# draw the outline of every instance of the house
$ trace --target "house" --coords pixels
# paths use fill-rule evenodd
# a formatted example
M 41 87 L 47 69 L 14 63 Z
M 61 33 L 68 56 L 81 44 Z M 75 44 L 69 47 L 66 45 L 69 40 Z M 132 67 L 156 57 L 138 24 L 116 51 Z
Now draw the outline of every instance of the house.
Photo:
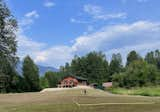
M 112 82 L 106 82 L 101 85 L 106 88 L 111 88 L 112 86 Z
M 87 79 L 82 77 L 75 76 L 69 75 L 71 76 L 67 76 L 62 79 L 58 85 L 59 88 L 61 88 L 74 87 L 80 85 L 87 85 Z

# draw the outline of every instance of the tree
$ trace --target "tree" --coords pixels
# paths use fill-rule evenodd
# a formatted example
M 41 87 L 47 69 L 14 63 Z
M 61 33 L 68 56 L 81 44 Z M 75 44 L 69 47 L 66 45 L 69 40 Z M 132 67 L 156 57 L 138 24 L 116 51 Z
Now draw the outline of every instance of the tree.
M 160 51 L 158 50 L 156 50 L 155 53 L 156 60 L 156 64 L 159 70 L 160 68 Z
M 71 63 L 71 70 L 73 75 L 78 76 L 86 77 L 87 73 L 86 75 L 86 69 L 85 71 L 87 64 L 86 57 L 81 57 L 75 56 Z
M 133 50 L 133 51 L 130 52 L 127 57 L 127 66 L 134 61 L 139 60 L 142 58 L 138 55 L 140 54 L 137 54 L 137 52 Z
M 120 53 L 116 54 L 114 54 L 112 55 L 112 59 L 109 66 L 109 81 L 112 81 L 112 78 L 113 74 L 118 73 L 120 73 L 121 72 L 123 68 L 122 63 L 122 58 Z
M 13 77 L 12 81 L 11 82 L 10 92 L 16 92 L 14 93 L 19 92 L 24 92 L 25 91 L 25 87 L 24 89 L 26 83 L 25 82 L 23 77 L 18 74 L 15 74 Z
M 69 63 L 66 63 L 64 69 L 65 67 L 64 72 L 67 74 L 65 75 L 69 75 L 73 72 L 71 72 L 71 68 Z
M 107 81 L 108 79 L 108 61 L 107 63 L 105 55 L 101 52 L 89 52 L 91 53 L 87 54 L 86 59 L 87 67 L 86 65 L 86 70 L 87 76 L 91 82 L 96 82 L 100 84 L 104 81 Z
M 17 49 L 16 50 L 17 45 L 16 38 L 15 40 L 16 36 L 15 32 L 17 29 L 17 23 L 15 19 L 14 19 L 5 3 L 1 0 L 0 1 L 0 56 L 1 56 L 0 60 L 1 64 L 6 62 L 6 61 L 10 63 L 8 64 L 15 65 L 17 61 L 17 57 L 16 53 Z M 3 66 L 1 66 L 1 71 L 3 68 Z
M 138 87 L 154 85 L 160 84 L 159 79 L 159 73 L 156 66 L 151 64 L 149 64 L 146 62 L 142 60 L 138 60 L 133 62 L 128 66 L 127 65 L 126 71 L 119 74 L 115 74 L 113 77 L 113 79 L 114 85 L 122 87 L 130 88 L 133 87 Z
M 39 72 L 38 68 L 34 63 L 32 59 L 28 56 L 27 55 L 24 59 L 23 66 L 22 70 L 23 68 L 23 74 L 26 85 L 26 91 L 38 91 L 40 89 L 39 82 Z
M 17 29 L 17 23 L 13 16 L 12 16 L 10 11 L 6 5 L 2 0 L 0 0 L 0 64 L 1 62 L 0 71 L 0 85 L 1 89 L 5 92 L 10 90 L 7 90 L 7 88 L 10 88 L 10 84 L 9 84 L 12 78 L 11 71 L 13 71 L 15 65 L 18 59 L 16 54 L 17 48 L 17 43 L 15 38 L 16 38 L 15 32 Z M 3 87 L 1 86 L 4 85 Z
M 73 75 L 79 76 L 83 77 L 88 78 L 89 82 L 95 82 L 100 84 L 105 81 L 108 81 L 108 63 L 105 56 L 102 52 L 91 52 L 86 55 L 81 57 L 75 56 L 71 63 L 71 70 Z
M 51 71 L 47 71 L 44 76 L 40 77 L 40 83 L 41 89 L 48 88 L 53 88 L 57 87 L 57 86 L 60 81 L 60 79 L 61 81 L 63 77 L 67 75 L 67 73 L 66 75 L 63 71 L 55 72 Z
M 153 64 L 156 65 L 156 60 L 154 54 L 154 52 L 152 51 L 148 53 L 147 53 L 145 57 L 145 61 L 149 63 L 149 64 Z
M 150 64 L 156 65 L 158 68 L 159 70 L 160 68 L 160 51 L 158 50 L 153 51 L 155 52 L 152 51 L 147 53 L 147 55 L 145 57 L 145 61 L 146 61 Z
M 53 87 L 57 87 L 58 81 L 59 81 L 58 78 L 57 74 L 51 71 L 49 71 L 45 73 L 45 80 L 47 81 L 48 85 L 48 87 L 53 88 Z
M 47 79 L 44 75 L 44 77 L 40 77 L 40 85 L 41 89 L 48 88 L 49 86 L 49 84 Z

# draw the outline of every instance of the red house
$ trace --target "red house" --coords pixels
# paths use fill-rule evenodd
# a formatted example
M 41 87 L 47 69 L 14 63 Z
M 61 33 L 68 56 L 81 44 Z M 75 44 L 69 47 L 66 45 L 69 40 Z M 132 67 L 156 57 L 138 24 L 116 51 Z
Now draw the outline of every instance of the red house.
M 65 77 L 61 80 L 59 85 L 58 86 L 58 87 L 63 88 L 70 87 L 74 87 L 80 85 L 87 85 L 87 79 L 81 77 L 75 76 L 67 76 Z

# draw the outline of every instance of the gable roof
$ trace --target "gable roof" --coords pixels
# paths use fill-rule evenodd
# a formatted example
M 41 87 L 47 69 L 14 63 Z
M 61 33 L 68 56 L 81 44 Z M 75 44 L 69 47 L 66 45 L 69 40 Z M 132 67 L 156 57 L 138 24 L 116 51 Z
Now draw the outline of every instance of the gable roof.
M 70 75 L 66 75 L 68 76 L 63 77 L 63 79 L 67 77 L 72 77 L 78 80 L 85 81 L 87 81 L 87 79 L 79 76 Z
M 87 79 L 79 76 L 74 76 L 76 79 L 81 80 L 87 81 Z

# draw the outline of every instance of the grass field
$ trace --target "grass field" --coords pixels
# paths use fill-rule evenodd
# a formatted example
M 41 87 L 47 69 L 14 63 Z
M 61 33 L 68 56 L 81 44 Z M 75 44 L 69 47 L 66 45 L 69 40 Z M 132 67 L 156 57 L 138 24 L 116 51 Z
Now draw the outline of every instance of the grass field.
M 141 88 L 134 88 L 130 89 L 118 88 L 113 88 L 107 89 L 112 93 L 116 94 L 129 95 L 135 95 L 150 96 L 160 96 L 160 87 L 143 87 Z
M 1 94 L 0 97 L 0 112 L 160 112 L 160 98 L 158 97 L 145 97 L 135 96 L 117 95 L 113 95 L 99 90 L 89 89 L 87 91 L 87 95 L 83 95 L 81 92 L 81 88 L 76 90 L 69 90 L 52 92 L 36 93 L 32 93 L 12 94 Z

